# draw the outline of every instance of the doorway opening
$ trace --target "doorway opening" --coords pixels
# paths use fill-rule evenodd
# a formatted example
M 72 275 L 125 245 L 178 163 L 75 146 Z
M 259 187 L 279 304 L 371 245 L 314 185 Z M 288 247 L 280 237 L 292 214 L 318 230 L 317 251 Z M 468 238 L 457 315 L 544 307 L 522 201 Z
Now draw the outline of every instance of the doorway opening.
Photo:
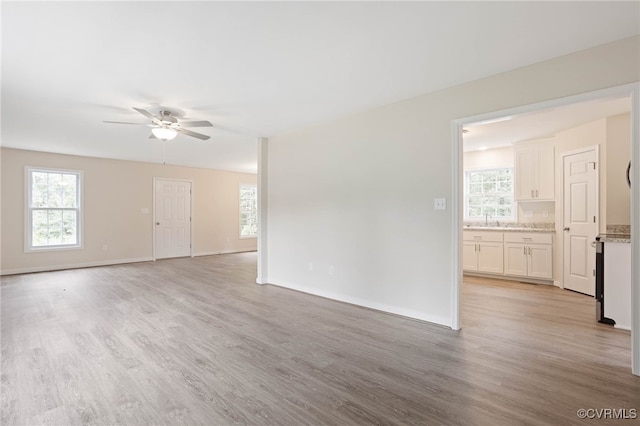
M 638 156 L 638 118 L 637 113 L 638 91 L 636 84 L 594 92 L 457 120 L 452 123 L 454 150 L 454 200 L 453 213 L 455 222 L 454 231 L 454 278 L 452 301 L 452 329 L 461 329 L 460 314 L 460 297 L 464 271 L 472 264 L 465 255 L 472 251 L 464 235 L 465 225 L 475 222 L 494 227 L 510 223 L 543 221 L 551 223 L 555 231 L 552 277 L 548 283 L 564 288 L 565 277 L 564 246 L 564 211 L 562 193 L 557 193 L 552 197 L 542 196 L 544 187 L 518 188 L 513 189 L 521 192 L 507 203 L 512 202 L 513 217 L 500 220 L 501 214 L 492 215 L 496 210 L 469 210 L 474 204 L 464 192 L 468 188 L 467 173 L 469 164 L 465 162 L 466 151 L 488 152 L 492 147 L 483 146 L 482 137 L 473 142 L 472 134 L 489 135 L 492 128 L 516 126 L 522 118 L 540 122 L 547 114 L 560 113 L 563 108 L 578 108 L 584 105 L 603 105 L 621 98 L 627 104 L 626 111 L 615 111 L 592 117 L 592 121 L 623 113 L 629 114 L 630 126 L 630 157 Z M 554 180 L 556 193 L 562 184 L 564 154 L 572 150 L 581 150 L 581 145 L 566 144 L 556 153 L 552 165 L 556 172 Z M 632 329 L 632 372 L 640 375 L 640 331 Z M 637 318 L 639 306 L 638 269 L 633 265 L 629 265 L 631 277 L 635 277 L 631 296 L 635 295 L 632 309 Z M 509 141 L 526 143 L 551 138 L 563 128 L 547 133 Z M 637 225 L 639 213 L 637 203 L 632 202 L 629 209 L 628 223 Z M 540 185 L 540 175 L 536 176 L 535 172 L 530 174 L 531 180 L 528 184 Z M 504 256 L 504 247 L 508 245 L 512 253 L 517 250 L 503 239 L 503 263 L 510 260 Z M 517 252 L 529 256 L 526 243 Z M 517 161 L 517 155 L 503 153 L 503 157 L 515 158 L 511 166 Z M 505 166 L 495 159 L 491 167 L 498 168 Z M 605 216 L 599 230 L 605 232 Z M 572 125 L 578 128 L 589 120 Z M 639 253 L 636 238 L 633 249 Z M 596 258 L 585 253 L 583 259 Z M 493 139 L 500 139 L 504 136 L 499 133 Z M 477 169 L 482 168 L 477 164 L 472 165 Z M 588 242 L 590 250 L 593 237 Z M 531 165 L 525 162 L 519 166 Z M 598 211 L 597 220 L 602 215 Z M 532 245 L 531 249 L 541 247 Z M 511 268 L 511 275 L 516 275 Z M 483 217 L 478 218 L 479 211 Z

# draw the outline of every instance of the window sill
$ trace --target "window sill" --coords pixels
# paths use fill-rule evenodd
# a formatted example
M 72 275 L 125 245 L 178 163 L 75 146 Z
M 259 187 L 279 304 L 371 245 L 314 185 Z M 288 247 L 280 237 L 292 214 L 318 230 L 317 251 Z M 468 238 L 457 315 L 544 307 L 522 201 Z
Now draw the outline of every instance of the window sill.
M 25 253 L 34 253 L 41 252 L 58 251 L 79 250 L 84 249 L 82 245 L 60 245 L 56 246 L 51 246 L 33 247 L 29 247 L 25 249 Z

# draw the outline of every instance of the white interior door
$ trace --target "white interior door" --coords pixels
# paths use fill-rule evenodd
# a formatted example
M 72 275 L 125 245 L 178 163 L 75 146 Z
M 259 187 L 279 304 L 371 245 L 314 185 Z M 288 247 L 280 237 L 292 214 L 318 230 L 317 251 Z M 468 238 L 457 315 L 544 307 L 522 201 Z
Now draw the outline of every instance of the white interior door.
M 595 150 L 565 156 L 563 165 L 564 187 L 564 252 L 563 256 L 564 276 L 564 288 L 595 296 L 595 248 L 590 244 L 595 240 L 598 230 L 596 217 L 597 213 L 597 155 Z
M 191 182 L 160 179 L 156 179 L 154 184 L 155 188 L 154 223 L 155 236 L 154 243 L 154 255 L 155 259 L 191 256 Z

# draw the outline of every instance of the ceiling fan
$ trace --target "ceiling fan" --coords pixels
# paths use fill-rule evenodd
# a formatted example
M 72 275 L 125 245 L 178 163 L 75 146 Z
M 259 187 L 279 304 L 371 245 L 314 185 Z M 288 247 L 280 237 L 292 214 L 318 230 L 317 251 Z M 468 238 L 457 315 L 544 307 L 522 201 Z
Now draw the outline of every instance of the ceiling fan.
M 143 109 L 133 107 L 133 109 L 151 120 L 151 123 L 137 123 L 113 121 L 104 121 L 105 123 L 118 124 L 145 125 L 151 127 L 152 134 L 148 137 L 152 139 L 170 140 L 175 138 L 178 133 L 204 140 L 210 139 L 210 136 L 188 130 L 187 128 L 196 127 L 213 127 L 212 123 L 208 121 L 179 121 L 177 117 L 169 110 L 160 110 L 157 116 Z

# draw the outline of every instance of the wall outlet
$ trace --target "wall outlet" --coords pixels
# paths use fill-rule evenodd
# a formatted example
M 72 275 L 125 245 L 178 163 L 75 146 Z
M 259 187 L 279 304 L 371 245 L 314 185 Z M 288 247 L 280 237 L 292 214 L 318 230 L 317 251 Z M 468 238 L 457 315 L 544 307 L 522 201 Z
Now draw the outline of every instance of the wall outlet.
M 434 210 L 446 210 L 446 199 L 444 198 L 435 198 L 434 201 Z
M 545 219 L 546 218 L 550 215 L 549 214 L 548 210 L 543 210 L 542 215 Z
M 141 214 L 149 214 L 150 211 L 149 208 L 141 208 Z
M 333 276 L 335 273 L 335 269 L 333 265 L 330 265 L 329 268 L 329 275 Z
M 524 216 L 527 218 L 532 218 L 533 216 L 533 211 L 528 210 L 530 211 L 524 211 Z

